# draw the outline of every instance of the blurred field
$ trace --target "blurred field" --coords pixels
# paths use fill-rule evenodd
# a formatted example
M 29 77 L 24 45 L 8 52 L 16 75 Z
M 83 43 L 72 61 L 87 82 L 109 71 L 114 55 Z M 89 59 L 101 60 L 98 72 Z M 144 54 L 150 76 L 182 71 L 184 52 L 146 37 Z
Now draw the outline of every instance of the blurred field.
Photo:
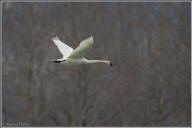
M 124 2 L 78 3 L 66 3 L 37 2 L 39 3 L 4 2 L 2 13 L 2 46 L 3 54 L 2 58 L 3 70 L 3 125 L 6 126 L 13 124 L 23 123 L 23 125 L 38 126 L 191 126 L 191 74 L 190 76 L 191 64 L 191 7 L 190 3 L 168 2 L 162 3 L 138 2 L 122 3 Z M 56 35 L 63 41 L 70 46 L 74 48 L 78 46 L 79 42 L 91 36 L 94 36 L 94 43 L 92 51 L 88 53 L 87 58 L 96 59 L 110 59 L 115 67 L 110 67 L 102 64 L 84 65 L 73 67 L 67 67 L 49 62 L 50 59 L 62 57 L 51 39 Z

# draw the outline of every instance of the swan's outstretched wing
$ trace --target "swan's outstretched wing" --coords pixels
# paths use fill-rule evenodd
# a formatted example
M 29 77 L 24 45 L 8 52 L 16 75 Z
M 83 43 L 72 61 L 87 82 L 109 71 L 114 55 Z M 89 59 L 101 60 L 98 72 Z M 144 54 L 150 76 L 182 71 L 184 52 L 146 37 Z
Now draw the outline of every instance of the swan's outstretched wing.
M 71 54 L 68 58 L 72 58 L 70 59 L 74 58 L 75 59 L 84 57 L 92 47 L 93 43 L 93 37 L 90 37 L 82 41 L 79 45 Z
M 63 59 L 65 59 L 69 56 L 71 56 L 69 55 L 73 52 L 73 48 L 70 47 L 61 41 L 60 41 L 58 37 L 57 36 L 51 39 L 53 40 L 53 41 L 58 48 L 61 53 L 63 56 L 62 60 Z

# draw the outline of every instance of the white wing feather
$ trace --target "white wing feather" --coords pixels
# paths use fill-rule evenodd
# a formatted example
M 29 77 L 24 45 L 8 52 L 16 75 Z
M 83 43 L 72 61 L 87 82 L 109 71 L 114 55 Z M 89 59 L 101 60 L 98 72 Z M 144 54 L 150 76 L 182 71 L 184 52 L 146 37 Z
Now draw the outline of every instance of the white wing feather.
M 61 41 L 60 41 L 58 37 L 57 36 L 51 39 L 53 40 L 53 41 L 58 48 L 61 53 L 63 56 L 62 60 L 63 59 L 65 59 L 70 56 L 70 55 L 73 51 L 73 48 L 70 47 Z
M 73 59 L 71 58 L 76 59 L 81 58 L 85 56 L 92 47 L 93 43 L 93 37 L 90 37 L 90 38 L 83 40 L 79 45 L 71 54 L 68 58 L 70 58 Z

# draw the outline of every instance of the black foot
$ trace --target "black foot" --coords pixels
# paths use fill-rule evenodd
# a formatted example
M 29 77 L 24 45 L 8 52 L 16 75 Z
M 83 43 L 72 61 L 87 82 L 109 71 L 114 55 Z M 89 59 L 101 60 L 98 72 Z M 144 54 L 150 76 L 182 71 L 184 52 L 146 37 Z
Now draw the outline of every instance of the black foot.
M 111 66 L 113 67 L 113 64 L 111 62 L 110 65 Z

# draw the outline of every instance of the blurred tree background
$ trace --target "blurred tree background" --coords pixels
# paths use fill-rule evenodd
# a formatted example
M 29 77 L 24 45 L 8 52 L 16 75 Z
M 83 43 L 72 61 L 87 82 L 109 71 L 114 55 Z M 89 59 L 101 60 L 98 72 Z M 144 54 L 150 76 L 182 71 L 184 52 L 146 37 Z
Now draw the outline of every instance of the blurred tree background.
M 163 3 L 137 2 L 123 3 L 125 2 L 103 2 L 99 3 L 95 2 L 86 3 L 48 2 L 25 2 L 3 2 L 2 31 L 2 46 L 3 54 L 2 59 L 3 69 L 3 123 L 5 127 L 9 123 L 24 123 L 33 126 L 191 126 L 191 78 L 190 74 L 191 68 L 191 7 L 190 3 L 184 2 Z M 51 39 L 56 35 L 63 41 L 75 49 L 81 41 L 93 35 L 94 37 L 94 45 L 92 51 L 88 53 L 87 58 L 98 59 L 110 59 L 115 67 L 100 64 L 82 65 L 75 67 L 65 67 L 56 63 L 49 62 L 50 59 L 62 57 Z

